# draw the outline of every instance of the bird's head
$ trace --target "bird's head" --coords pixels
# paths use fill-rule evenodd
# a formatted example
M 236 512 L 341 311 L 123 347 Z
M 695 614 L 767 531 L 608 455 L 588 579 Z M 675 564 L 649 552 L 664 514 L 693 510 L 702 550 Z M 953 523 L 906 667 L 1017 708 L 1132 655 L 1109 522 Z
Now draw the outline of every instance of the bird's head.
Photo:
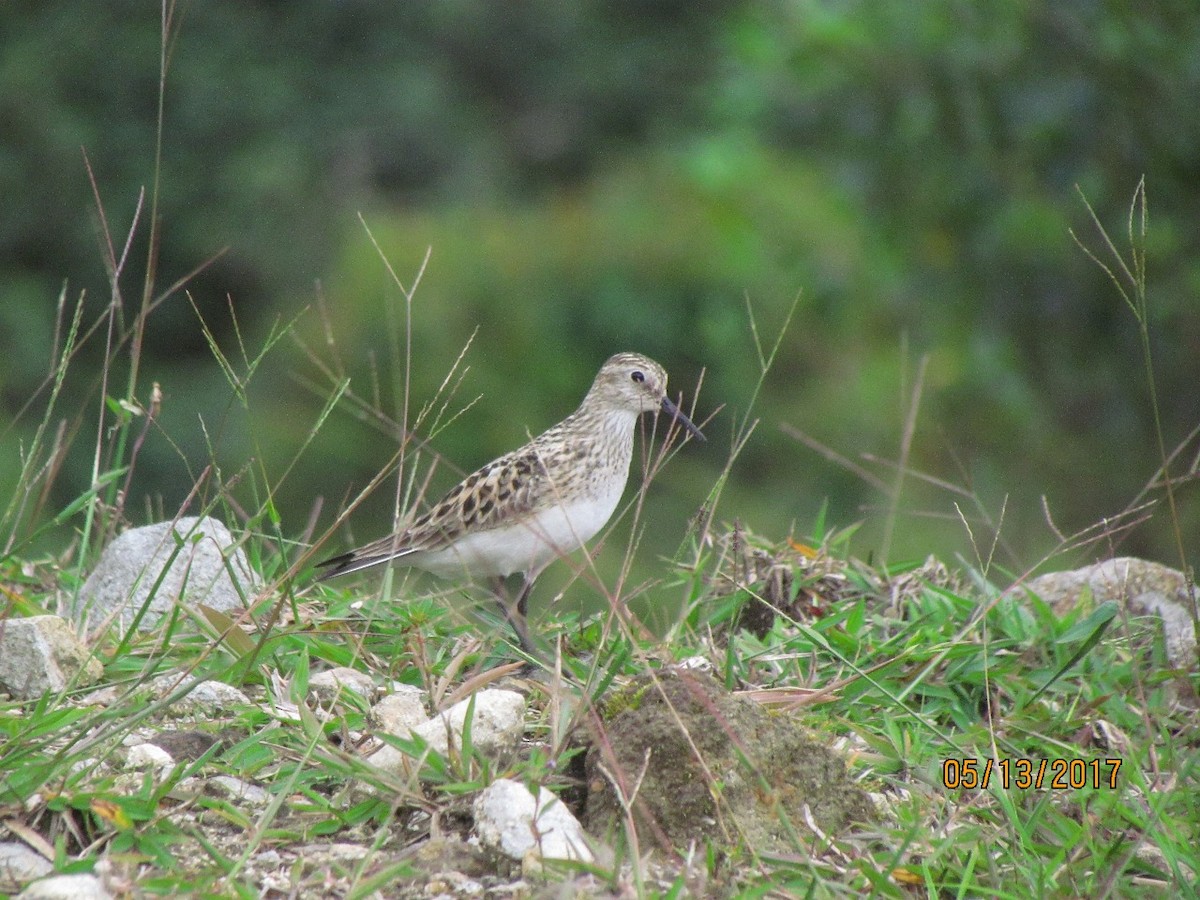
M 667 395 L 667 374 L 661 365 L 645 356 L 634 353 L 619 353 L 608 359 L 602 367 L 588 395 L 587 401 L 636 415 L 646 412 L 664 412 L 698 439 L 706 440 L 701 432 Z

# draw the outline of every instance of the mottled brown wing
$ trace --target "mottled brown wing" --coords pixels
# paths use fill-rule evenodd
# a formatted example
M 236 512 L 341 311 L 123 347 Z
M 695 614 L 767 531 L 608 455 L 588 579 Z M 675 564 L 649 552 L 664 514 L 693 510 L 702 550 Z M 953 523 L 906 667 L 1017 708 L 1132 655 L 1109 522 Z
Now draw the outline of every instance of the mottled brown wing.
M 435 550 L 452 541 L 465 531 L 486 531 L 527 512 L 535 506 L 546 486 L 545 480 L 536 476 L 545 470 L 535 450 L 527 448 L 497 459 L 468 476 L 429 511 L 414 522 L 407 532 L 409 546 L 416 550 Z
M 479 531 L 497 527 L 512 516 L 519 516 L 531 509 L 550 486 L 545 479 L 531 477 L 545 470 L 536 450 L 527 447 L 493 461 L 470 475 L 402 533 L 381 538 L 362 547 L 318 563 L 318 568 L 325 568 L 317 580 L 323 580 L 374 566 L 415 553 L 443 548 L 468 529 Z

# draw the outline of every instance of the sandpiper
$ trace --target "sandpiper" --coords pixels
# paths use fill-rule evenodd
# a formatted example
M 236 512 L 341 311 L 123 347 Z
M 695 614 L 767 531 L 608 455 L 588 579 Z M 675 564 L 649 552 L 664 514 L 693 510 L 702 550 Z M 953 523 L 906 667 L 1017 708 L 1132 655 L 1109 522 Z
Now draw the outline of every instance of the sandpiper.
M 663 411 L 699 441 L 705 436 L 666 394 L 667 374 L 657 362 L 637 353 L 618 353 L 604 363 L 578 410 L 524 446 L 487 464 L 463 480 L 427 512 L 396 533 L 320 563 L 322 580 L 387 563 L 414 567 L 442 577 L 464 576 L 489 579 L 526 652 L 536 653 L 526 623 L 528 595 L 536 578 L 550 562 L 581 547 L 607 523 L 624 493 L 631 462 L 636 421 L 641 413 Z M 504 591 L 504 578 L 518 572 L 525 576 L 516 602 L 510 604 Z

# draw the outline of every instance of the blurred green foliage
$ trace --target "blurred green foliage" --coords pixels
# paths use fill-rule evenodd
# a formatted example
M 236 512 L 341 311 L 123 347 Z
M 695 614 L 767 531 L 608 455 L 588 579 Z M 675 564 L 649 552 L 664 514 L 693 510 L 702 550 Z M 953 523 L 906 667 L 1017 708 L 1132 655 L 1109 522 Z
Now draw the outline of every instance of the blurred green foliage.
M 236 347 L 230 307 L 250 348 L 282 317 L 317 355 L 341 359 L 356 391 L 400 417 L 404 304 L 357 214 L 406 285 L 432 251 L 412 307 L 412 404 L 424 404 L 477 328 L 458 402 L 484 398 L 436 438 L 439 451 L 469 469 L 569 412 L 608 353 L 632 348 L 660 358 L 686 394 L 706 369 L 699 414 L 724 403 L 705 448 L 685 449 L 657 485 L 646 554 L 670 553 L 717 474 L 760 372 L 746 307 L 769 343 L 798 293 L 801 303 L 753 415 L 763 420 L 735 471 L 720 513 L 764 532 L 806 531 L 825 499 L 837 524 L 866 519 L 856 552 L 878 551 L 888 498 L 780 429 L 786 424 L 852 459 L 897 460 L 913 378 L 928 358 L 910 465 L 965 487 L 995 519 L 1008 497 L 1000 562 L 1019 569 L 1055 545 L 1039 498 L 1068 533 L 1121 511 L 1158 466 L 1135 323 L 1104 275 L 1073 243 L 1068 228 L 1100 247 L 1075 185 L 1119 239 L 1139 177 L 1148 183 L 1151 330 L 1168 448 L 1197 423 L 1200 260 L 1200 18 L 1187 2 L 929 3 L 855 2 L 482 3 L 212 2 L 172 6 L 163 122 L 156 283 L 161 290 L 227 246 L 196 278 L 152 315 L 138 388 L 143 403 L 153 380 L 163 385 L 162 432 L 148 436 L 132 489 L 171 514 L 215 449 L 229 472 L 257 458 L 272 481 L 289 466 L 332 387 L 296 344 L 281 343 L 252 383 L 249 412 L 238 407 L 201 334 L 198 312 L 227 353 Z M 56 298 L 86 290 L 93 319 L 109 300 L 84 152 L 117 241 L 131 225 L 140 188 L 154 189 L 161 21 L 147 4 L 72 2 L 0 6 L 0 195 L 0 386 L 5 410 L 16 411 L 48 372 Z M 318 494 L 334 505 L 367 482 L 393 453 L 397 434 L 338 411 L 275 494 L 287 534 L 298 534 Z M 891 557 L 972 551 L 952 503 L 975 515 L 972 500 L 909 477 Z M 89 480 L 95 405 L 75 420 L 78 445 L 55 488 L 61 499 L 80 494 Z M 1121 550 L 1174 561 L 1163 515 L 1128 536 Z M 123 286 L 132 317 L 148 252 L 143 218 Z M 21 437 L 37 425 L 36 410 L 4 432 L 0 480 L 13 476 Z M 358 538 L 385 529 L 394 492 L 384 488 L 355 523 Z M 104 347 L 91 341 L 78 388 L 95 382 Z M 1183 492 L 1184 533 L 1197 533 L 1200 502 Z M 314 308 L 318 296 L 328 313 L 334 349 Z M 864 464 L 890 485 L 896 480 L 887 464 Z

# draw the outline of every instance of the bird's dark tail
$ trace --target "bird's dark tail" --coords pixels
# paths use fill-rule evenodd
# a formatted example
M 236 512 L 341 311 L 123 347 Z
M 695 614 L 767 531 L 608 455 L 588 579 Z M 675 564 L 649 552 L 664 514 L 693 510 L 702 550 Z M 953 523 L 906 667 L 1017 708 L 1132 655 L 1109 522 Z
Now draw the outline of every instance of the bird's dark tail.
M 318 582 L 373 567 L 387 562 L 395 558 L 395 554 L 363 554 L 359 551 L 349 551 L 316 564 L 317 569 L 326 569 L 315 578 Z

